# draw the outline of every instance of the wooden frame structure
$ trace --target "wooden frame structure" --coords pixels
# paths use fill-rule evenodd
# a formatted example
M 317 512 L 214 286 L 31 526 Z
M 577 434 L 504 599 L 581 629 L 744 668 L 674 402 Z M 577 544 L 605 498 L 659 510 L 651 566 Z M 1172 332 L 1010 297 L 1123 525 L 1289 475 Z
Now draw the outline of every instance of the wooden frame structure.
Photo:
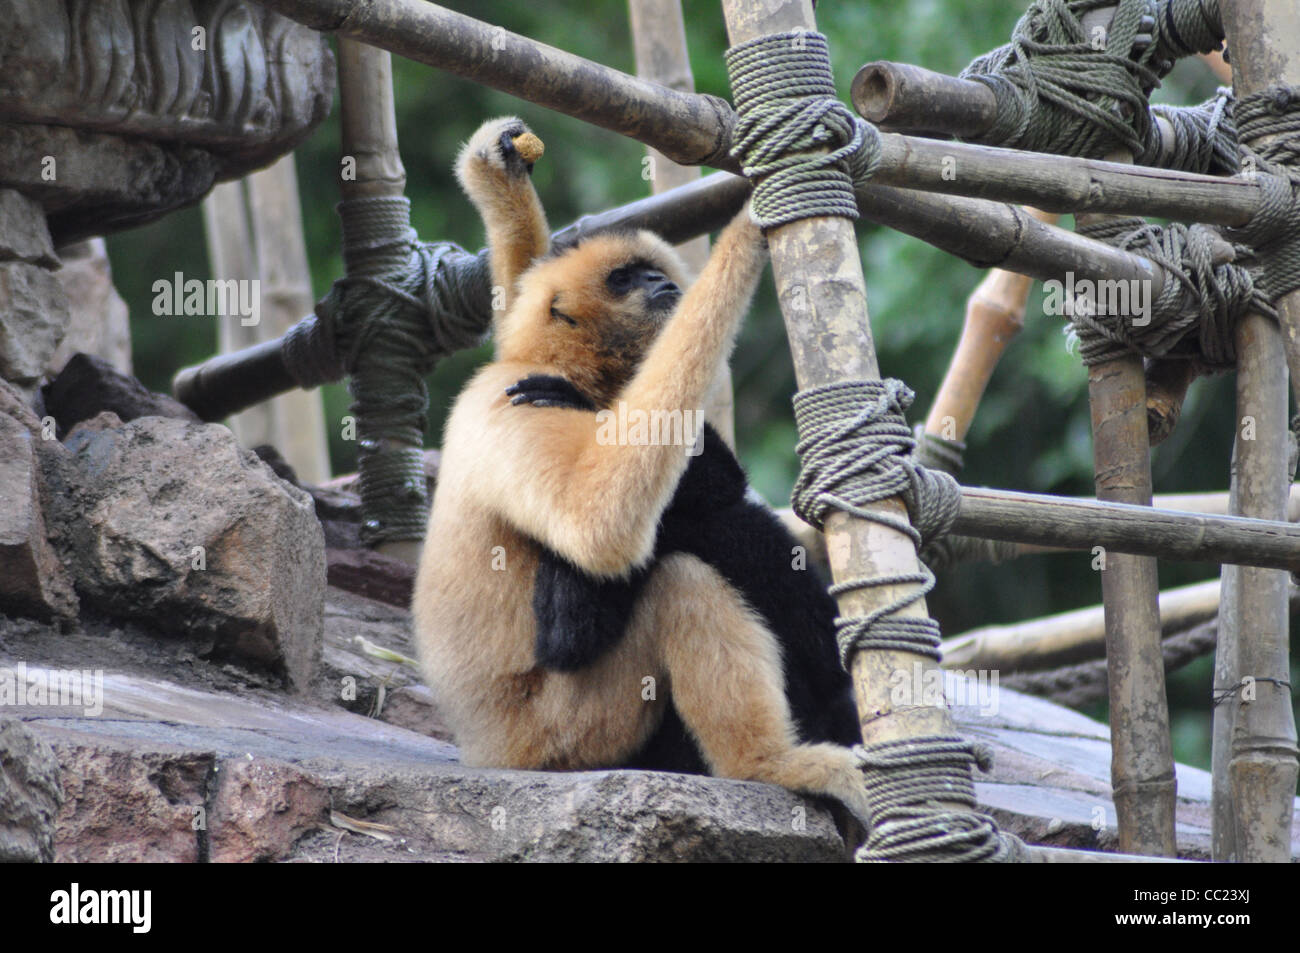
M 1146 385 L 1141 358 L 1128 356 L 1089 368 L 1098 500 L 1087 502 L 964 487 L 954 533 L 1042 546 L 1111 549 L 1103 586 L 1112 703 L 1113 777 L 1122 849 L 1163 857 L 1174 854 L 1174 782 L 1163 681 L 1154 557 L 1215 560 L 1225 565 L 1218 664 L 1222 684 L 1234 687 L 1243 676 L 1260 681 L 1259 695 L 1215 709 L 1215 859 L 1289 860 L 1291 808 L 1297 773 L 1296 730 L 1289 703 L 1286 570 L 1300 571 L 1300 529 L 1286 522 L 1286 367 L 1300 396 L 1300 290 L 1277 302 L 1279 322 L 1252 313 L 1238 324 L 1238 407 L 1257 421 L 1259 439 L 1238 441 L 1229 516 L 1152 509 Z M 1264 213 L 1264 188 L 1254 175 L 1209 176 L 1093 159 L 1047 155 L 884 132 L 878 169 L 856 192 L 862 217 L 914 234 L 968 260 L 1002 266 L 1001 290 L 974 336 L 1010 333 L 1028 278 L 1076 275 L 1147 280 L 1157 292 L 1172 277 L 1155 261 L 1062 231 L 1009 203 L 1027 203 L 1047 212 L 1154 215 L 1239 228 Z M 315 28 L 339 33 L 343 53 L 344 142 L 371 165 L 349 188 L 360 194 L 399 194 L 403 181 L 385 69 L 392 51 L 637 139 L 673 162 L 738 171 L 729 151 L 734 114 L 724 101 L 618 72 L 419 0 L 263 0 L 266 6 Z M 853 224 L 843 218 L 818 216 L 769 230 L 772 268 L 801 388 L 879 377 Z M 896 64 L 878 64 L 854 85 L 854 100 L 866 115 L 908 130 L 927 117 L 926 132 L 976 134 L 991 122 L 987 87 Z M 1292 0 L 1237 0 L 1223 12 L 1239 96 L 1282 82 L 1300 85 L 1300 13 Z M 897 706 L 890 699 L 891 672 L 938 667 L 932 658 L 895 650 L 857 651 L 850 664 L 865 742 L 953 734 L 943 705 Z M 730 215 L 750 190 L 746 181 L 720 172 L 564 230 L 582 232 L 617 222 L 658 225 L 675 242 L 704 233 Z M 288 384 L 275 348 L 262 344 L 252 352 L 184 372 L 177 389 L 208 418 L 271 395 Z M 825 522 L 826 549 L 835 579 L 916 574 L 919 559 L 910 537 L 888 525 L 838 513 Z M 732 44 L 774 33 L 816 29 L 810 0 L 721 0 Z M 952 416 L 960 440 L 993 366 L 987 354 L 977 369 L 954 363 L 970 380 L 943 393 L 928 421 L 933 434 Z M 863 615 L 889 602 L 910 584 L 850 591 L 839 597 L 843 615 Z M 662 20 L 677 0 L 633 0 L 634 15 Z M 867 507 L 906 520 L 907 508 L 896 497 Z M 1032 860 L 1104 859 L 1036 848 Z M 640 30 L 638 43 L 676 42 Z M 924 616 L 924 598 L 899 613 Z M 1114 8 L 1091 13 L 1107 28 Z M 945 173 L 954 158 L 964 171 L 958 178 Z M 213 392 L 224 393 L 227 404 L 206 405 Z

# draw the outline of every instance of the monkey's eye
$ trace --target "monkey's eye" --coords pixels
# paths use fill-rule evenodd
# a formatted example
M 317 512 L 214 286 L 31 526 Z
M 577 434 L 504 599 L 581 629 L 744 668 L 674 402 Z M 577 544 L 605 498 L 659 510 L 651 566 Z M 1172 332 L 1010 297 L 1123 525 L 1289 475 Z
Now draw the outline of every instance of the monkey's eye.
M 639 269 L 632 264 L 615 269 L 608 275 L 606 283 L 610 292 L 619 297 L 624 296 L 632 290 L 636 283 L 636 273 Z

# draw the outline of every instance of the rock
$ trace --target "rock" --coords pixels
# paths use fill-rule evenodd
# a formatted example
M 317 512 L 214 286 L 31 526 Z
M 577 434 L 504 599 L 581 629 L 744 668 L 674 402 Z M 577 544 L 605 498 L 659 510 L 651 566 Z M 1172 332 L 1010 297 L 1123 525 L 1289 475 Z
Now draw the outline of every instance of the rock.
M 59 261 L 54 252 L 44 211 L 39 203 L 17 191 L 3 188 L 0 192 L 0 261 L 17 261 L 35 264 L 47 269 L 58 268 Z
M 52 862 L 55 858 L 55 839 L 56 821 L 63 798 L 59 764 L 50 746 L 16 719 L 0 718 L 0 863 L 27 862 Z
M 199 418 L 189 408 L 167 395 L 150 391 L 135 378 L 117 371 L 106 359 L 79 352 L 71 357 L 56 378 L 43 388 L 46 410 L 57 420 L 62 434 L 71 431 L 75 425 L 103 411 L 111 411 L 125 422 L 144 416 L 156 416 L 199 422 Z
M 49 377 L 56 377 L 74 353 L 81 352 L 101 358 L 121 374 L 131 374 L 131 344 L 127 305 L 114 287 L 105 244 L 103 238 L 96 237 L 58 249 L 62 265 L 55 275 L 68 297 L 70 320 L 63 340 L 54 354 L 47 371 Z
M 32 616 L 45 621 L 70 620 L 77 616 L 78 604 L 71 580 L 47 538 L 41 506 L 40 473 L 36 444 L 40 439 L 12 417 L 0 414 L 0 611 L 16 615 Z
M 71 571 L 83 600 L 108 614 L 138 620 L 159 630 L 185 633 L 209 641 L 208 655 L 268 670 L 299 688 L 309 684 L 320 656 L 325 580 L 323 537 L 309 495 L 282 482 L 252 454 L 240 448 L 227 428 L 158 417 L 143 417 L 116 428 L 79 431 L 68 438 L 66 456 L 46 455 L 47 507 L 56 548 Z
M 110 739 L 49 725 L 41 728 L 41 736 L 49 739 L 63 772 L 65 799 L 56 822 L 55 852 L 58 863 L 169 862 L 191 863 L 200 860 L 200 833 L 205 821 L 205 793 L 214 760 L 210 752 L 193 752 L 163 743 L 130 739 Z
M 35 437 L 52 441 L 57 438 L 53 427 L 48 428 L 48 437 L 41 418 L 34 410 L 26 397 L 16 386 L 0 378 L 0 413 L 16 420 L 23 425 L 26 430 Z
M 409 607 L 415 578 L 415 567 L 400 559 L 386 556 L 369 549 L 343 549 L 331 548 L 326 551 L 328 585 L 402 608 Z
M 223 760 L 218 766 L 217 789 L 210 816 L 209 859 L 213 862 L 256 862 L 277 860 L 287 855 L 299 838 L 328 822 L 331 794 L 319 779 L 292 765 L 252 758 Z
M 61 285 L 50 271 L 40 266 L 18 261 L 0 263 L 0 376 L 25 389 L 35 387 L 44 375 L 47 367 L 63 337 L 70 318 L 66 296 Z

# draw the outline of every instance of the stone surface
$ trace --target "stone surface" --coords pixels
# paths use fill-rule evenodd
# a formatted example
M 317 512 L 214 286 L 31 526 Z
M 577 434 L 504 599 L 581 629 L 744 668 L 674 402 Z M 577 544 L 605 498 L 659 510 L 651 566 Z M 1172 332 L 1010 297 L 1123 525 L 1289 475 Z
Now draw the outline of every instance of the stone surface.
M 19 192 L 9 189 L 0 189 L 0 261 L 18 261 L 39 265 L 48 269 L 58 268 L 59 260 L 55 255 L 44 211 L 39 203 Z
M 21 262 L 0 262 L 0 376 L 25 389 L 33 388 L 38 384 L 63 337 L 70 318 L 66 296 L 61 285 L 50 271 L 40 266 Z
M 227 428 L 158 417 L 143 417 L 114 428 L 80 430 L 69 437 L 67 455 L 45 454 L 46 508 L 56 549 L 73 575 L 83 601 L 110 615 L 139 621 L 207 640 L 212 657 L 261 667 L 302 688 L 309 684 L 320 656 L 325 580 L 323 537 L 309 497 L 280 480 L 254 456 L 240 448 Z
M 215 759 L 209 752 L 190 751 L 161 739 L 148 745 L 84 734 L 63 728 L 58 720 L 40 726 L 41 736 L 49 741 L 63 771 L 65 801 L 56 821 L 55 858 L 62 863 L 149 862 L 197 862 L 200 858 L 198 825 L 202 823 L 206 789 Z
M 42 419 L 37 415 L 25 394 L 15 386 L 0 378 L 0 413 L 16 420 L 34 437 L 44 438 L 45 429 L 42 424 Z M 56 439 L 55 429 L 51 426 L 48 430 L 48 439 Z
M 278 860 L 288 855 L 298 839 L 328 822 L 331 793 L 319 778 L 294 766 L 280 762 L 250 759 L 228 759 L 217 766 L 217 787 L 210 815 L 209 840 L 209 859 L 213 862 L 257 862 Z
M 117 371 L 128 376 L 131 372 L 131 344 L 127 305 L 113 285 L 110 265 L 104 239 L 96 237 L 58 249 L 62 265 L 55 274 L 65 292 L 69 304 L 70 320 L 67 330 L 46 371 L 52 379 L 62 370 L 74 353 L 81 352 L 101 358 Z
M 327 553 L 328 582 L 332 586 L 399 607 L 409 607 L 415 577 L 415 567 L 400 559 L 388 557 L 367 548 L 349 549 L 328 548 Z
M 14 418 L 0 413 L 0 612 L 18 615 L 29 615 L 46 621 L 75 619 L 78 606 L 71 579 L 48 540 L 41 507 L 40 470 L 36 446 L 40 439 Z
M 125 422 L 144 416 L 158 416 L 198 422 L 198 417 L 188 408 L 168 395 L 152 392 L 135 378 L 119 371 L 107 360 L 94 355 L 79 353 L 71 357 L 58 375 L 42 389 L 47 412 L 56 418 L 62 433 L 70 432 L 75 425 L 104 411 L 111 411 Z
M 55 859 L 56 818 L 63 799 L 59 762 L 47 743 L 16 719 L 0 717 L 0 863 L 29 862 L 48 862 Z

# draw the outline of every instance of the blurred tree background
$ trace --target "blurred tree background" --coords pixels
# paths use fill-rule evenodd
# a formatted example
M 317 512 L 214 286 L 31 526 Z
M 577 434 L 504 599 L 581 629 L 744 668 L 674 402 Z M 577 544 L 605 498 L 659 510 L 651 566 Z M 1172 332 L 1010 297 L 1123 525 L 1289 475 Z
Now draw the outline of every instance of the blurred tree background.
M 418 64 L 394 60 L 398 126 L 415 226 L 425 240 L 446 239 L 477 249 L 484 239 L 477 217 L 455 183 L 450 169 L 458 147 L 486 117 L 517 113 L 545 140 L 547 151 L 534 176 L 553 225 L 647 195 L 639 144 Z M 1067 346 L 1060 320 L 1042 316 L 1038 287 L 1029 304 L 1025 331 L 1010 345 L 970 432 L 965 483 L 1061 494 L 1092 494 L 1091 443 L 1084 370 Z M 959 334 L 966 298 L 983 273 L 917 241 L 882 228 L 861 224 L 858 233 L 866 276 L 872 327 L 883 373 L 905 379 L 918 395 L 911 418 L 923 420 Z M 822 0 L 817 9 L 818 26 L 829 38 L 842 99 L 861 64 L 876 59 L 899 60 L 954 74 L 977 55 L 1005 41 L 1024 6 L 1015 0 Z M 216 328 L 212 320 L 153 316 L 151 283 L 180 270 L 188 277 L 210 277 L 200 211 L 195 207 L 108 240 L 117 286 L 131 308 L 136 373 L 149 387 L 165 391 L 174 372 L 215 352 Z M 739 451 L 755 486 L 775 505 L 785 505 L 797 470 L 790 402 L 795 386 L 784 328 L 767 278 L 743 331 L 733 362 Z M 1002 567 L 962 567 L 944 574 L 928 603 L 948 636 L 982 624 L 1014 621 L 1100 602 L 1100 584 L 1087 553 L 1026 558 Z M 625 0 L 511 2 L 507 0 L 456 1 L 447 7 L 631 73 L 634 65 Z M 1153 456 L 1157 492 L 1225 489 L 1233 434 L 1233 389 L 1227 376 L 1194 384 L 1178 430 Z M 342 271 L 337 216 L 338 109 L 296 153 L 314 292 L 319 297 Z M 1211 670 L 1208 657 L 1170 678 L 1177 758 L 1208 768 Z M 728 44 L 719 3 L 685 0 L 685 18 L 697 90 L 730 98 L 722 54 Z M 490 353 L 486 347 L 456 355 L 431 374 L 428 444 L 436 447 L 448 408 L 467 377 Z M 1162 102 L 1195 103 L 1211 95 L 1216 84 L 1209 70 L 1195 59 L 1182 62 L 1155 97 Z M 324 389 L 334 471 L 355 469 L 355 447 L 341 439 L 339 421 L 350 401 L 343 384 Z M 1209 578 L 1217 571 L 1210 565 L 1160 564 L 1164 587 Z

